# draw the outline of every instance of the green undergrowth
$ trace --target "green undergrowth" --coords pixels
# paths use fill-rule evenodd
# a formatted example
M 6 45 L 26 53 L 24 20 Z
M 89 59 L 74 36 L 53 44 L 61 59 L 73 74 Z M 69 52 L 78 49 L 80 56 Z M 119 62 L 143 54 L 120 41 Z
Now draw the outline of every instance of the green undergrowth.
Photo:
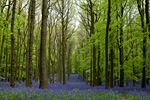
M 143 98 L 145 97 L 141 98 L 140 97 L 136 95 L 132 95 L 132 96 L 126 93 L 120 93 L 116 94 L 113 92 L 104 92 L 106 93 L 100 92 L 96 92 L 76 91 L 67 92 L 59 91 L 52 91 L 54 92 L 50 91 L 46 90 L 47 91 L 41 90 L 35 90 L 37 91 L 31 90 L 32 91 L 28 90 L 20 90 L 16 91 L 10 90 L 1 90 L 0 93 L 0 98 L 1 96 L 0 100 L 149 100 L 145 98 Z

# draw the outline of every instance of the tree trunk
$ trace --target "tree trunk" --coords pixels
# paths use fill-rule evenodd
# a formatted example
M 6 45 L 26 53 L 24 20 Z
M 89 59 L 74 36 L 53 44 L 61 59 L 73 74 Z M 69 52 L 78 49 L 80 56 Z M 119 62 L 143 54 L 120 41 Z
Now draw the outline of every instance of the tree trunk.
M 107 21 L 106 32 L 105 45 L 105 59 L 106 61 L 105 64 L 106 62 L 105 67 L 105 89 L 108 89 L 109 85 L 108 79 L 109 81 L 108 74 L 108 36 L 110 23 L 110 19 L 111 7 L 111 0 L 108 0 L 108 15 L 107 13 L 108 17 L 107 15 Z
M 67 65 L 68 68 L 67 70 L 68 74 L 68 79 L 69 81 L 70 73 L 70 65 L 71 57 L 70 59 L 71 55 L 71 44 L 69 44 L 68 47 L 68 60 L 67 58 L 68 62 L 67 61 L 68 67 Z
M 51 56 L 51 46 L 50 48 L 51 44 L 51 36 L 52 32 L 51 34 L 52 30 L 51 29 L 52 25 L 51 27 L 49 23 L 49 44 L 48 53 L 49 57 L 48 58 L 48 77 L 50 84 L 51 82 L 51 77 L 50 68 Z
M 144 4 L 143 0 L 142 1 L 138 0 L 137 1 L 138 9 L 141 19 L 141 27 L 143 30 L 143 37 L 144 35 L 143 42 L 143 64 L 142 77 L 142 82 L 141 86 L 142 88 L 146 88 L 146 69 L 145 71 L 146 65 L 146 43 L 147 39 L 145 34 L 144 21 Z
M 135 71 L 134 60 L 134 53 L 132 49 L 132 56 L 133 62 L 132 60 L 133 68 L 133 86 L 135 86 L 135 78 L 134 80 L 135 75 Z
M 21 83 L 20 74 L 20 65 L 21 53 L 22 49 L 21 38 L 20 39 L 20 48 L 19 59 L 18 72 L 18 82 Z
M 66 83 L 66 79 L 65 70 L 65 28 L 64 24 L 65 26 L 64 19 L 64 9 L 65 5 L 64 4 L 64 0 L 62 0 L 62 14 L 61 19 L 62 23 L 61 21 L 62 27 L 62 59 L 63 73 L 63 85 L 67 84 Z
M 40 84 L 39 88 L 46 89 L 44 88 L 48 88 L 47 74 L 46 67 L 46 42 L 47 28 L 47 13 L 48 15 L 47 6 L 47 2 L 48 4 L 47 0 L 43 0 L 42 9 L 42 17 L 41 32 L 41 36 L 40 51 Z
M 39 44 L 38 40 L 39 34 L 40 32 L 38 30 L 38 34 L 36 36 L 36 77 L 35 82 L 37 82 L 39 78 L 39 76 L 38 63 L 39 59 L 37 58 L 39 58 L 38 53 L 39 55 L 39 46 L 38 48 Z M 40 24 L 38 24 L 38 28 L 39 30 L 40 28 Z M 39 19 L 39 15 L 38 18 L 38 23 L 40 22 Z
M 92 86 L 92 58 L 90 58 L 91 62 L 90 63 L 90 86 Z M 92 54 L 92 49 L 91 51 L 91 56 Z
M 25 79 L 24 78 L 24 76 L 22 77 L 24 69 L 24 65 L 25 59 L 26 58 L 25 54 L 27 47 L 26 49 L 24 44 L 23 52 L 22 56 L 23 54 L 23 61 L 21 71 L 21 80 Z M 24 41 L 25 39 L 25 29 L 24 31 Z M 23 82 L 24 82 L 24 81 L 23 80 Z
M 146 22 L 148 30 L 148 32 L 150 32 L 150 28 L 149 17 L 149 0 L 145 0 L 145 8 L 146 18 Z M 150 66 L 148 69 L 148 75 L 150 75 Z M 147 85 L 149 85 L 149 82 L 150 78 L 148 78 L 147 81 Z M 149 37 L 150 39 L 150 35 L 149 33 Z
M 15 81 L 17 77 L 17 81 L 18 80 L 17 75 L 17 70 L 19 72 L 18 68 L 19 70 L 19 64 L 18 66 L 19 62 L 19 59 L 18 59 L 20 55 L 19 54 L 19 44 L 20 46 L 19 38 L 20 32 L 20 28 L 18 29 L 17 42 L 17 50 L 16 63 L 15 76 Z M 20 2 L 19 4 L 18 13 L 19 11 L 18 15 L 20 15 L 20 11 L 21 7 Z M 18 25 L 19 27 L 19 23 L 18 21 Z
M 120 87 L 124 87 L 124 74 L 123 61 L 123 15 L 124 9 L 122 3 L 121 4 L 121 17 L 120 30 L 120 44 L 119 48 L 120 54 L 119 53 L 120 57 Z
M 98 52 L 97 65 L 98 69 L 97 70 L 97 85 L 101 85 L 102 81 L 101 83 L 100 72 L 100 47 L 98 47 Z M 99 44 L 99 46 L 100 46 L 100 45 Z
M 114 62 L 113 63 L 114 56 L 113 51 L 113 47 L 111 47 L 110 54 L 111 59 L 110 57 L 111 63 L 111 71 L 110 84 L 110 88 L 113 88 L 113 74 Z M 111 43 L 111 45 L 112 45 L 112 44 Z
M 55 79 L 54 80 L 55 76 L 55 72 L 54 65 L 55 62 L 53 60 L 52 65 L 52 83 L 54 83 Z
M 14 34 L 11 34 L 11 81 L 10 85 L 13 89 L 15 85 L 15 80 L 13 79 L 15 79 L 14 75 L 14 71 L 15 59 L 15 39 Z M 12 13 L 11 26 L 11 32 L 14 33 L 14 26 L 15 16 L 16 4 L 16 0 L 13 0 L 13 4 Z
M 6 38 L 6 65 L 5 78 L 5 82 L 7 82 L 7 78 L 8 68 L 8 48 L 7 43 L 8 45 L 7 41 L 8 41 Z
M 33 39 L 34 27 L 35 13 L 35 0 L 31 0 L 30 4 L 31 2 L 30 7 L 31 5 L 30 9 L 29 14 L 30 12 L 29 17 L 30 21 L 29 22 L 29 27 L 30 27 L 28 31 L 29 37 L 28 36 L 29 40 L 29 62 L 28 73 L 28 77 L 29 81 L 28 79 L 29 84 L 28 82 L 28 87 L 32 87 L 32 75 L 33 65 L 32 61 L 33 49 L 32 51 L 33 47 Z
M 31 13 L 31 9 L 32 3 L 30 2 L 29 6 L 28 15 L 28 37 L 27 42 L 26 55 L 26 84 L 24 85 L 29 86 L 29 73 L 28 75 L 29 71 L 28 73 L 29 69 L 29 43 L 30 39 L 29 41 L 30 37 L 30 31 L 29 30 L 31 30 L 30 23 L 31 25 L 31 17 L 30 19 Z
M 110 80 L 110 88 L 113 88 L 113 78 L 114 74 L 113 76 L 114 70 L 113 71 L 114 67 L 114 52 L 113 45 L 114 47 L 113 42 L 113 40 L 114 36 L 112 32 L 110 38 L 111 39 L 110 42 L 111 42 L 110 55 L 110 59 L 111 67 Z M 110 5 L 110 15 L 111 13 L 111 3 Z M 110 17 L 110 24 L 111 22 L 111 15 Z M 111 31 L 111 28 L 109 28 L 109 31 Z

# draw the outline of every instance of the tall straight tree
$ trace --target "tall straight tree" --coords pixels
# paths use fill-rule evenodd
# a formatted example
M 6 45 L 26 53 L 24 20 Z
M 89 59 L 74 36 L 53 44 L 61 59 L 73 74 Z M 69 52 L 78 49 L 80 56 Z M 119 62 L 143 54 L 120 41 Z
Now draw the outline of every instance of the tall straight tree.
M 113 38 L 113 33 L 111 33 L 110 40 L 111 44 L 110 55 L 111 69 L 110 83 L 110 88 L 113 88 L 113 74 L 114 62 L 113 63 L 114 57 L 113 44 L 113 40 L 114 36 Z M 111 2 L 110 4 L 110 15 L 111 13 Z M 110 16 L 110 24 L 111 22 L 111 14 Z M 111 31 L 111 28 L 109 28 L 109 31 Z
M 39 67 L 40 79 L 40 84 L 39 88 L 43 89 L 48 88 L 47 72 L 46 67 L 46 42 L 47 28 L 47 19 L 48 15 L 47 4 L 48 4 L 47 0 L 43 0 L 42 5 L 42 18 L 41 31 L 41 35 L 40 50 L 40 67 L 39 65 L 40 69 Z
M 12 31 L 11 38 L 11 81 L 10 85 L 13 89 L 15 85 L 15 80 L 13 79 L 15 79 L 14 75 L 14 71 L 15 59 L 15 38 L 13 32 L 14 34 L 14 26 L 15 16 L 16 4 L 16 0 L 13 0 L 13 4 L 12 13 L 11 26 L 11 33 Z
M 30 9 L 29 13 L 30 13 L 28 18 L 31 20 L 27 23 L 29 23 L 28 26 L 29 27 L 31 27 L 27 29 L 29 29 L 28 32 L 29 36 L 28 34 L 29 38 L 28 36 L 29 40 L 29 53 L 28 51 L 29 55 L 29 59 L 28 74 L 28 85 L 26 86 L 31 87 L 32 87 L 32 73 L 33 65 L 32 61 L 33 49 L 32 51 L 33 47 L 33 39 L 34 27 L 35 13 L 35 0 L 31 0 L 30 3 L 30 7 L 29 11 Z
M 144 88 L 146 88 L 146 43 L 147 39 L 145 34 L 144 21 L 144 1 L 142 0 L 137 0 L 138 9 L 141 19 L 141 27 L 143 31 L 143 37 L 144 35 L 143 42 L 143 64 L 142 77 L 142 83 L 141 87 Z
M 148 27 L 148 32 L 150 32 L 150 28 L 149 17 L 149 0 L 145 0 L 145 7 L 146 19 L 147 29 Z M 149 82 L 150 78 L 148 78 L 147 83 L 149 86 Z M 150 35 L 149 33 L 149 37 L 150 39 Z M 150 67 L 148 70 L 150 71 Z
M 93 55 L 93 86 L 97 85 L 96 84 L 96 50 L 95 43 L 95 39 L 92 40 L 93 44 L 93 49 L 92 47 L 93 53 L 92 51 Z M 91 0 L 89 0 L 90 16 L 91 18 L 90 34 L 92 34 L 90 35 L 94 34 L 94 16 L 93 5 L 94 5 Z M 91 71 L 92 71 L 92 70 L 91 69 Z
M 111 7 L 111 0 L 108 0 L 108 10 L 107 19 L 106 32 L 105 45 L 105 60 L 106 60 L 105 64 L 106 62 L 105 67 L 105 89 L 108 89 L 109 85 L 108 78 L 108 36 L 110 23 L 110 19 Z
M 64 0 L 62 0 L 62 9 L 61 7 L 62 11 L 60 12 L 62 12 L 61 16 L 62 30 L 62 60 L 63 74 L 63 85 L 67 84 L 66 83 L 66 79 L 65 70 L 65 22 L 63 21 L 65 21 L 64 17 L 64 13 L 65 7 Z
M 29 66 L 29 37 L 27 40 L 26 56 L 26 86 L 29 86 L 29 82 L 28 73 L 29 68 L 28 70 Z M 30 13 L 31 15 L 30 11 L 31 13 L 31 3 L 29 4 L 28 17 L 28 26 L 30 26 L 31 20 L 30 15 L 31 17 Z M 30 38 L 30 34 L 28 32 L 28 38 L 29 36 Z M 30 27 L 28 27 L 28 30 L 30 30 Z
M 119 53 L 120 59 L 120 87 L 123 87 L 124 85 L 124 74 L 123 61 L 123 15 L 124 11 L 123 2 L 121 2 L 121 10 L 120 21 L 121 19 L 120 28 L 120 42 L 119 51 L 120 55 Z

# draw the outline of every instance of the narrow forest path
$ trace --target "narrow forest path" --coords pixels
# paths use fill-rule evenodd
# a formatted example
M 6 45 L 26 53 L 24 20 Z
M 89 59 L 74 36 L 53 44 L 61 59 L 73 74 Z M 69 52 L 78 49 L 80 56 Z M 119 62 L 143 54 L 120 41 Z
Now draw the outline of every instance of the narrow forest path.
M 83 81 L 82 75 L 79 80 L 78 78 L 78 74 L 70 74 L 70 76 L 69 81 L 67 77 L 66 80 L 67 78 L 67 83 L 72 84 L 85 84 L 85 81 Z

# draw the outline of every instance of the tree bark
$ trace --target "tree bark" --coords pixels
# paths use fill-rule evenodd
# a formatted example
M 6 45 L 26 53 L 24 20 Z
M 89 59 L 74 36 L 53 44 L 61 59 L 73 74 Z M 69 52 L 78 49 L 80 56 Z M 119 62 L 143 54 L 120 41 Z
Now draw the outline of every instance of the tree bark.
M 39 88 L 46 89 L 44 88 L 48 88 L 47 74 L 46 67 L 46 42 L 47 28 L 47 15 L 48 17 L 47 13 L 48 15 L 47 6 L 47 2 L 48 4 L 47 0 L 43 0 L 42 9 L 42 17 L 41 32 L 41 36 L 40 51 L 40 84 Z
M 65 70 L 65 28 L 64 24 L 65 26 L 64 19 L 64 8 L 65 10 L 64 6 L 65 8 L 64 1 L 65 0 L 62 0 L 62 12 L 61 16 L 62 14 L 61 18 L 62 30 L 62 59 L 63 73 L 63 85 L 67 84 L 66 83 L 66 76 L 65 73 L 66 75 Z
M 145 34 L 144 21 L 144 4 L 143 0 L 141 1 L 142 0 L 137 0 L 138 9 L 141 19 L 141 27 L 143 30 L 143 37 L 144 35 L 143 42 L 143 63 L 142 76 L 142 82 L 141 86 L 142 88 L 146 88 L 146 69 L 145 71 L 146 65 L 146 43 L 147 39 Z
M 52 25 L 51 27 L 49 23 L 49 42 L 48 55 L 49 55 L 48 60 L 48 77 L 50 84 L 51 82 L 51 77 L 50 68 L 51 56 L 51 38 L 52 30 L 51 29 Z
M 145 0 L 145 8 L 146 18 L 146 22 L 148 30 L 148 32 L 150 32 L 150 28 L 149 17 L 149 0 Z M 148 75 L 150 75 L 150 66 L 148 69 Z M 147 85 L 149 85 L 149 82 L 150 78 L 148 78 L 147 81 Z M 149 35 L 149 40 L 150 38 L 150 33 Z
M 93 49 L 92 47 L 93 53 L 92 51 L 93 55 L 92 59 L 93 57 L 93 64 L 92 62 L 93 66 L 93 87 L 95 87 L 96 83 L 96 50 L 95 43 L 95 39 L 92 40 L 93 44 Z M 94 17 L 93 4 L 91 0 L 90 1 L 90 11 L 91 21 L 91 25 L 90 34 L 94 34 Z
M 19 49 L 20 43 L 19 41 L 20 39 L 19 35 L 20 37 L 20 26 L 18 30 L 17 41 L 17 50 L 16 63 L 15 75 L 15 79 L 16 81 L 16 76 L 18 81 L 19 77 L 20 76 L 17 77 L 17 70 L 19 75 L 19 56 L 20 57 L 19 53 L 20 47 Z M 18 13 L 19 11 L 18 15 L 22 14 L 21 13 L 20 11 L 21 9 L 21 5 L 19 1 Z M 18 23 L 18 27 L 20 25 L 19 21 Z
M 105 89 L 108 89 L 109 85 L 108 80 L 109 80 L 108 75 L 108 36 L 110 23 L 110 19 L 111 7 L 111 0 L 108 0 L 108 8 L 107 21 L 106 32 L 105 45 L 105 61 L 106 59 L 105 64 L 106 62 L 105 67 Z
M 100 47 L 98 47 L 98 52 L 97 65 L 98 69 L 97 70 L 97 85 L 101 85 L 102 81 L 101 83 L 100 72 L 101 71 L 100 68 L 101 70 L 100 65 Z M 100 46 L 99 44 L 98 46 Z
M 110 57 L 111 63 L 111 71 L 110 84 L 110 88 L 113 88 L 113 74 L 114 62 L 113 63 L 114 56 L 113 47 L 111 47 L 110 54 L 111 59 Z M 112 44 L 111 43 L 111 45 L 112 45 Z
M 32 51 L 33 47 L 33 41 L 34 27 L 35 13 L 35 0 L 31 0 L 30 4 L 31 2 L 30 7 L 31 5 L 30 9 L 31 8 L 30 10 L 32 10 L 28 12 L 32 14 L 29 14 L 29 18 L 31 21 L 32 22 L 29 21 L 29 27 L 30 27 L 28 31 L 29 37 L 28 36 L 29 40 L 29 62 L 28 73 L 28 77 L 29 81 L 28 79 L 29 84 L 28 82 L 28 87 L 32 87 L 32 76 L 33 64 L 32 60 L 33 50 Z
M 124 87 L 124 74 L 123 61 L 123 15 L 124 9 L 122 3 L 121 4 L 121 17 L 120 30 L 120 44 L 119 48 L 120 54 L 119 53 L 120 59 L 120 87 Z
M 15 78 L 14 80 L 15 76 L 14 78 L 14 72 L 15 58 L 15 39 L 14 34 L 11 34 L 11 81 L 10 85 L 13 89 L 15 85 Z M 16 3 L 18 1 L 14 0 L 13 0 L 13 4 L 12 13 L 11 26 L 11 32 L 14 33 L 14 25 L 15 17 Z

